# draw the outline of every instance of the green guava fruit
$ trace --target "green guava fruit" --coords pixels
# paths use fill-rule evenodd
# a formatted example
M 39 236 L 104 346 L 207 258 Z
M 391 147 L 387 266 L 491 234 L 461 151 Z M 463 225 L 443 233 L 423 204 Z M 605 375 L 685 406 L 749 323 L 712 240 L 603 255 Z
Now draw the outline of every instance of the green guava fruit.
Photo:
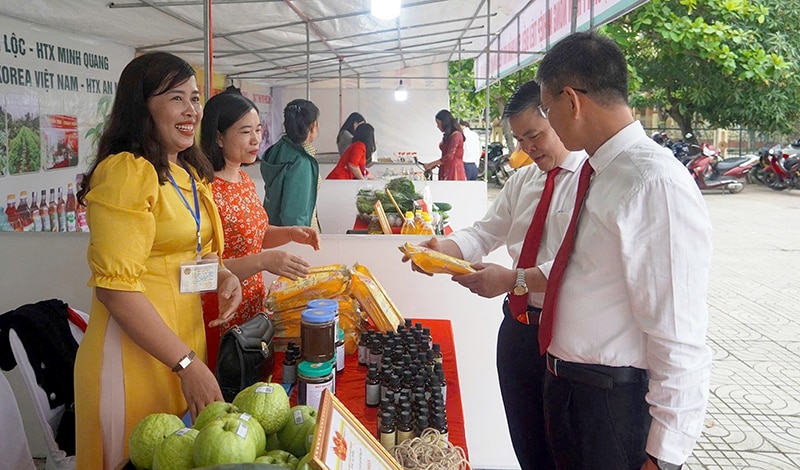
M 153 458 L 156 447 L 165 437 L 184 427 L 184 424 L 180 418 L 174 415 L 166 413 L 155 413 L 147 416 L 140 421 L 133 429 L 130 434 L 128 443 L 131 463 L 139 470 L 153 469 Z
M 268 451 L 270 450 L 281 449 L 281 444 L 278 438 L 277 433 L 272 433 L 274 434 L 268 434 L 267 437 L 266 450 Z
M 301 457 L 309 452 L 310 442 L 309 435 L 313 441 L 313 434 L 317 420 L 317 410 L 311 406 L 303 405 L 298 405 L 290 409 L 290 417 L 288 421 L 277 433 L 281 449 L 288 451 L 297 457 Z
M 291 470 L 295 470 L 299 459 L 287 451 L 278 449 L 267 452 L 264 456 L 259 457 L 254 461 L 257 463 L 265 463 L 287 468 Z
M 208 423 L 199 433 L 195 440 L 193 455 L 195 466 L 201 467 L 233 463 L 252 463 L 256 457 L 255 441 L 247 435 L 252 431 L 247 423 L 239 419 L 224 417 Z
M 266 451 L 267 438 L 265 433 L 258 420 L 247 413 L 231 413 L 225 416 L 230 418 L 239 419 L 247 423 L 250 428 L 250 432 L 247 436 L 253 439 L 256 450 L 256 455 L 259 456 L 264 455 Z
M 218 401 L 219 402 L 214 402 L 208 405 L 198 414 L 192 427 L 195 429 L 200 430 L 209 422 L 226 415 L 230 413 L 237 413 L 240 411 L 234 405 L 229 403 Z
M 153 463 L 153 470 L 188 470 L 194 468 L 193 457 L 193 451 L 195 439 L 200 432 L 196 429 L 184 427 L 164 438 L 157 446 L 154 454 Z
M 257 419 L 262 426 L 266 434 L 273 434 L 282 428 L 288 420 L 290 415 L 290 406 L 289 399 L 281 384 L 258 382 L 240 391 L 234 399 L 232 403 L 242 411 L 248 413 Z

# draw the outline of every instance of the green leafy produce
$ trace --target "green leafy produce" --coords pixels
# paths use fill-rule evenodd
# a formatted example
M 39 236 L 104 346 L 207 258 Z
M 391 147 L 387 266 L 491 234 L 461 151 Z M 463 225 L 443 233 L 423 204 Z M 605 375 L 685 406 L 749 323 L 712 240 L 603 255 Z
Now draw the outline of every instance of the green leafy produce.
M 396 198 L 400 193 L 411 198 L 416 198 L 416 192 L 414 184 L 409 178 L 403 177 L 395 178 L 391 180 L 385 185 L 385 189 L 388 189 Z

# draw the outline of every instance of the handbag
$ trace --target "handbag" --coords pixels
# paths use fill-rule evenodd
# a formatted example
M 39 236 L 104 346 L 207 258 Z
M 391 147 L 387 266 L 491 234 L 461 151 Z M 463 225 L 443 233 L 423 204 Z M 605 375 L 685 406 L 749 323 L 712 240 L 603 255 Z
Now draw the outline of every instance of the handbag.
M 240 391 L 256 382 L 263 381 L 271 374 L 274 366 L 274 347 L 272 340 L 275 329 L 270 317 L 265 313 L 260 313 L 251 319 L 239 325 L 234 326 L 224 333 L 221 339 L 218 355 L 215 374 L 224 398 L 226 402 L 231 402 Z

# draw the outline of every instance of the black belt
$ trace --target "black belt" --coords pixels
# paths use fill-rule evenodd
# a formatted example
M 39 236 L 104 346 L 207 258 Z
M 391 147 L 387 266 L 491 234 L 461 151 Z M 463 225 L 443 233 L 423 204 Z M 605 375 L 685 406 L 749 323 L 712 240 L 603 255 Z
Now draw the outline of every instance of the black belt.
M 539 325 L 540 323 L 542 309 L 540 308 L 528 305 L 525 313 L 520 314 L 519 316 L 515 317 L 510 310 L 508 295 L 506 296 L 503 303 L 503 314 L 513 320 L 518 321 L 521 323 L 531 325 Z M 518 317 L 525 316 L 527 321 L 523 321 Z
M 647 370 L 633 367 L 616 367 L 592 364 L 584 364 L 565 361 L 547 353 L 547 370 L 555 376 L 604 389 L 612 389 L 615 385 L 619 385 L 644 382 L 648 379 L 648 375 Z

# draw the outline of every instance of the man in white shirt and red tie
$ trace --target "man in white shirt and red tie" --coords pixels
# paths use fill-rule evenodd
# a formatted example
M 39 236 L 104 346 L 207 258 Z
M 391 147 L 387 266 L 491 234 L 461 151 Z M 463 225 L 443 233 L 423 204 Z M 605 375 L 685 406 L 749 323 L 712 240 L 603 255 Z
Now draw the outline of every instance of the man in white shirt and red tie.
M 518 170 L 505 185 L 482 220 L 441 240 L 434 238 L 420 245 L 472 262 L 478 272 L 452 277 L 456 281 L 482 297 L 509 296 L 503 307 L 504 318 L 498 332 L 497 349 L 497 365 L 499 382 L 513 447 L 522 470 L 547 470 L 555 467 L 547 447 L 542 406 L 542 387 L 546 364 L 539 352 L 537 335 L 544 290 L 552 261 L 560 245 L 572 213 L 580 168 L 588 156 L 582 150 L 571 152 L 566 149 L 539 110 L 540 98 L 539 86 L 533 80 L 521 86 L 508 101 L 503 117 L 508 120 L 515 138 L 536 164 Z M 480 258 L 505 245 L 514 263 L 511 268 L 489 263 L 480 263 Z
M 652 141 L 632 116 L 628 104 L 628 78 L 625 58 L 616 43 L 594 32 L 580 32 L 564 38 L 548 51 L 538 68 L 536 81 L 541 85 L 543 113 L 568 149 L 584 149 L 590 156 L 586 176 L 593 174 L 585 199 L 576 203 L 575 233 L 567 230 L 548 279 L 539 338 L 549 367 L 544 382 L 544 410 L 549 443 L 558 469 L 679 469 L 689 456 L 702 429 L 707 404 L 712 355 L 706 343 L 708 316 L 706 301 L 711 255 L 711 225 L 704 200 L 692 178 L 670 152 Z

